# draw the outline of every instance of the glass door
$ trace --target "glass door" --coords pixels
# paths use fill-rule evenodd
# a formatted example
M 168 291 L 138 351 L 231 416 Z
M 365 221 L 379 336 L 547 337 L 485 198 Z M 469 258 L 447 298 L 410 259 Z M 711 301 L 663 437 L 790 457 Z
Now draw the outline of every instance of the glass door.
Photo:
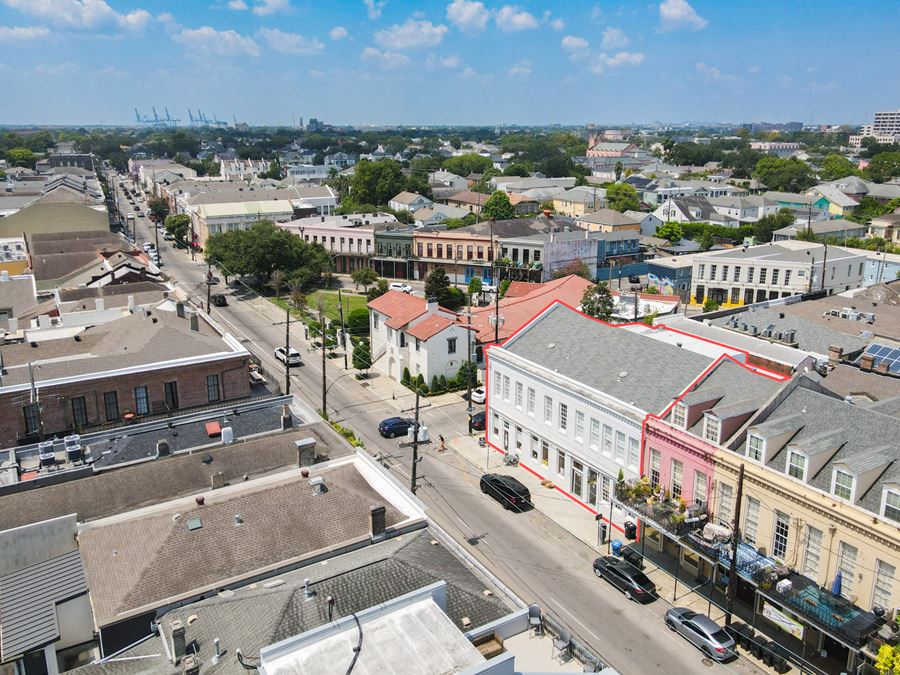
M 597 502 L 598 488 L 597 484 L 599 475 L 597 471 L 589 468 L 588 471 L 588 493 L 587 502 L 591 505 L 596 505 Z
M 612 481 L 610 477 L 604 474 L 601 474 L 601 501 L 606 502 L 612 501 L 611 500 Z
M 583 490 L 584 468 L 582 463 L 573 460 L 572 465 L 572 491 L 578 498 L 582 498 L 583 494 Z

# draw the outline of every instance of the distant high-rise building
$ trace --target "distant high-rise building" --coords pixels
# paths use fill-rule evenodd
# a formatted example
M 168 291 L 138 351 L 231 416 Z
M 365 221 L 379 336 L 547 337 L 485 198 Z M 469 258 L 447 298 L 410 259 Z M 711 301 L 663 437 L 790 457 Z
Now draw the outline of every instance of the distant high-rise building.
M 867 137 L 874 138 L 879 144 L 897 144 L 900 140 L 900 109 L 895 111 L 875 112 L 872 125 L 863 125 L 860 134 L 849 136 L 849 146 L 857 148 L 861 147 L 862 140 Z
M 310 118 L 305 130 L 312 131 L 319 131 L 323 130 L 325 126 L 324 122 L 321 121 L 316 118 Z
M 749 132 L 768 131 L 781 131 L 785 132 L 802 130 L 803 126 L 803 122 L 793 122 L 780 123 L 756 122 L 742 123 L 739 127 L 748 129 Z

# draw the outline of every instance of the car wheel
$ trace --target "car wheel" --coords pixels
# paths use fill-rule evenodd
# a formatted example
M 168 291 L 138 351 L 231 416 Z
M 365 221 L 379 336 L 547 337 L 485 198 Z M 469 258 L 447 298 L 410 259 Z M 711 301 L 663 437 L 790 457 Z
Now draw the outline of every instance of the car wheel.
M 505 500 L 503 502 L 503 506 L 505 510 L 511 510 L 512 507 L 509 501 Z
M 601 570 L 597 568 L 594 568 L 594 572 L 597 577 L 599 578 L 603 578 L 603 576 Z
M 486 494 L 487 492 L 487 485 L 483 483 L 480 485 L 480 489 L 482 493 Z
M 676 628 L 674 624 L 668 620 L 665 621 L 666 625 L 671 631 L 675 632 Z
M 627 600 L 632 601 L 634 601 L 634 599 L 630 591 L 626 590 L 624 593 L 625 596 Z
M 704 655 L 705 656 L 712 659 L 713 657 L 712 653 L 709 647 L 705 646 L 703 646 L 701 650 Z
M 396 434 L 392 431 L 388 433 L 387 437 L 391 439 L 395 438 Z

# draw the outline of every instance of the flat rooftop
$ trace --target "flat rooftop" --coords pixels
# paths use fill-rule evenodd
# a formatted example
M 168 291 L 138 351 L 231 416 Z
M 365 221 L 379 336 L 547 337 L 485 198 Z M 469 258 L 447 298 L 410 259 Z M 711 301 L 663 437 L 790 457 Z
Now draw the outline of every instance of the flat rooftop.
M 713 253 L 717 260 L 752 260 L 763 262 L 809 263 L 813 255 L 820 262 L 824 254 L 824 246 L 819 244 L 795 241 L 781 242 L 764 244 L 746 247 L 738 246 Z M 828 261 L 833 263 L 838 260 L 865 257 L 865 251 L 851 250 L 835 246 L 828 246 Z M 705 258 L 711 254 L 705 254 Z

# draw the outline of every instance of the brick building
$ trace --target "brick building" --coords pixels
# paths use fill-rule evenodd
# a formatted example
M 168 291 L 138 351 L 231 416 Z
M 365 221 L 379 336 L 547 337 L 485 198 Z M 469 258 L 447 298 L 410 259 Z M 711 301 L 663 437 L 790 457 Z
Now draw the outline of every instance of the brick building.
M 181 304 L 166 300 L 149 310 L 140 310 L 112 322 L 87 327 L 74 333 L 71 329 L 50 327 L 27 331 L 24 342 L 3 345 L 3 373 L 0 385 L 0 408 L 7 412 L 0 419 L 0 445 L 9 446 L 28 440 L 112 426 L 149 415 L 181 410 L 220 401 L 241 399 L 250 395 L 249 354 L 239 342 Z

